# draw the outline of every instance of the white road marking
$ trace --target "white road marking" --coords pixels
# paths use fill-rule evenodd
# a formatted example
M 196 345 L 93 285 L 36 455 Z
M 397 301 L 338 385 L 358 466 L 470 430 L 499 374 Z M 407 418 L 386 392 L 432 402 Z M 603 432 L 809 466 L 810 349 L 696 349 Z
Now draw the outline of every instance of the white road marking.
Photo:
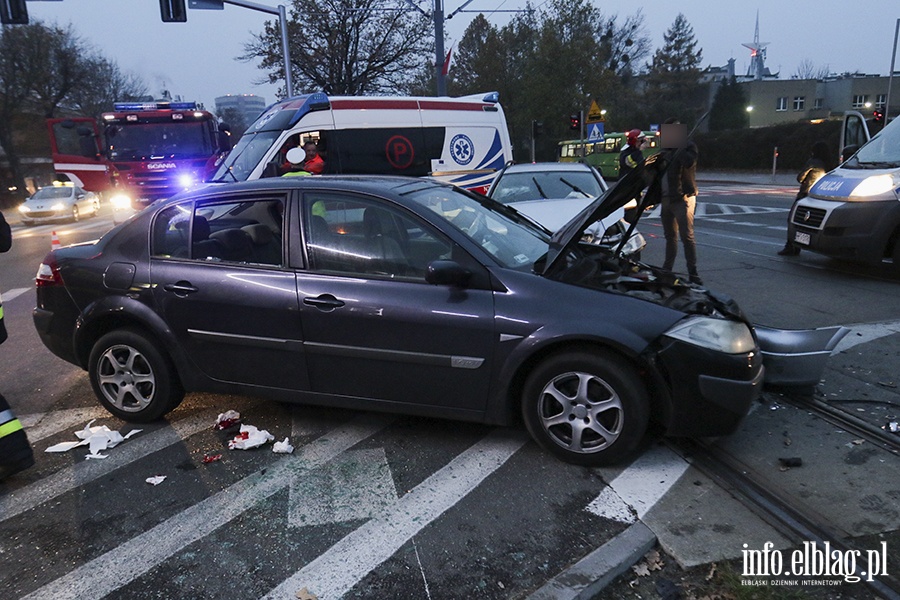
M 670 489 L 690 466 L 684 459 L 665 446 L 656 446 L 643 454 L 621 473 L 587 506 L 587 510 L 599 516 L 626 523 L 631 523 L 643 517 Z
M 117 447 L 106 460 L 80 461 L 24 487 L 0 497 L 0 521 L 11 518 L 67 492 L 89 483 L 115 470 L 123 467 L 152 453 L 183 441 L 187 437 L 205 429 L 211 428 L 218 413 L 214 410 L 208 410 L 191 417 L 172 423 L 171 427 L 146 434 L 140 434 Z
M 319 599 L 324 600 L 341 597 L 369 573 L 389 558 L 417 533 L 452 507 L 507 461 L 527 441 L 523 433 L 506 430 L 495 430 L 458 456 L 379 515 L 351 533 L 266 595 L 270 599 L 295 599 L 297 591 L 305 587 Z
M 0 296 L 4 302 L 8 302 L 21 295 L 27 292 L 35 290 L 33 287 L 28 287 L 24 288 L 16 288 L 2 293 Z
M 851 330 L 837 345 L 831 354 L 833 354 L 847 350 L 860 344 L 866 343 L 884 337 L 900 333 L 900 320 L 892 321 L 844 325 Z
M 190 544 L 208 535 L 260 502 L 286 487 L 293 477 L 321 466 L 377 432 L 391 422 L 390 418 L 365 415 L 326 433 L 292 455 L 286 455 L 266 468 L 246 477 L 225 489 L 191 506 L 180 513 L 25 596 L 26 600 L 43 600 L 47 598 L 100 598 L 135 580 Z M 102 463 L 107 461 L 88 461 Z
M 82 429 L 85 423 L 94 419 L 110 416 L 109 412 L 99 406 L 59 410 L 46 413 L 35 413 L 23 415 L 19 415 L 19 419 L 25 428 L 29 441 L 33 444 L 46 438 L 71 428 Z
M 371 518 L 398 500 L 392 474 L 383 448 L 351 451 L 337 458 L 325 467 L 291 482 L 288 513 L 288 523 L 294 527 L 319 525 Z

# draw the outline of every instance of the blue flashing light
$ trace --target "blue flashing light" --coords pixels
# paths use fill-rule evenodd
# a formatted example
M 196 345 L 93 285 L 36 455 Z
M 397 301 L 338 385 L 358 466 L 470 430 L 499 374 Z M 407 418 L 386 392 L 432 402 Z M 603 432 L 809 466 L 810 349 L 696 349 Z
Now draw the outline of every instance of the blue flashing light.
M 119 111 L 141 111 L 164 110 L 197 110 L 196 102 L 125 102 L 121 103 L 114 103 L 114 110 Z
M 302 117 L 311 112 L 322 110 L 328 110 L 330 107 L 330 101 L 327 95 L 322 92 L 316 92 L 306 96 L 306 98 L 303 103 L 293 116 L 288 124 L 288 127 L 295 125 Z
M 483 102 L 494 103 L 499 103 L 499 92 L 494 91 L 486 94 L 483 98 Z

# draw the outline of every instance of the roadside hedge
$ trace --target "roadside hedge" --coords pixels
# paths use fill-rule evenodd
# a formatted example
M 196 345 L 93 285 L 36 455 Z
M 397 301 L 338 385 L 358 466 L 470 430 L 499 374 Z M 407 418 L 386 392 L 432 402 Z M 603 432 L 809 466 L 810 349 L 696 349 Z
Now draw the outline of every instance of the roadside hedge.
M 808 157 L 812 146 L 818 140 L 824 141 L 832 151 L 836 165 L 839 144 L 841 120 L 817 123 L 801 122 L 758 128 L 722 131 L 695 134 L 694 138 L 699 150 L 699 168 L 703 170 L 738 170 L 771 171 L 774 148 L 778 149 L 776 169 L 782 172 L 800 172 Z

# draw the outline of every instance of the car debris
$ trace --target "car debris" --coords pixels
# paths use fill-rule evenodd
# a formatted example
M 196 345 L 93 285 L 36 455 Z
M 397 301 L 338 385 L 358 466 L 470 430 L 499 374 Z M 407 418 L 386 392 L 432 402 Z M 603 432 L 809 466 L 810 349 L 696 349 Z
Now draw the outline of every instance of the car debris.
M 153 476 L 146 479 L 146 483 L 156 486 L 163 482 L 167 476 L 163 475 L 156 475 L 158 476 Z
M 221 460 L 223 454 L 219 453 L 214 454 L 207 454 L 203 456 L 202 463 L 207 464 Z

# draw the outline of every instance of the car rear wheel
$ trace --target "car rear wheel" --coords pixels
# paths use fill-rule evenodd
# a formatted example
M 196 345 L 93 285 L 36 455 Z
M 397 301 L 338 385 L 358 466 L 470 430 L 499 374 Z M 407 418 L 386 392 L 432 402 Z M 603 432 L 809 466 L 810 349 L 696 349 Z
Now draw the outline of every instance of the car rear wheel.
M 173 366 L 166 356 L 157 349 L 156 345 L 139 332 L 131 329 L 121 329 L 106 334 L 95 343 L 89 359 L 89 376 L 95 393 L 105 408 L 115 416 L 129 422 L 149 422 L 157 419 L 176 407 L 185 395 Z
M 80 219 L 80 213 L 77 205 L 73 205 L 71 215 L 73 222 L 78 222 Z
M 622 460 L 634 452 L 646 433 L 649 417 L 649 396 L 634 367 L 623 359 L 609 352 L 574 352 L 556 355 L 539 364 L 526 380 L 522 405 L 523 417 L 529 433 L 540 445 L 566 462 L 588 466 L 608 465 Z

